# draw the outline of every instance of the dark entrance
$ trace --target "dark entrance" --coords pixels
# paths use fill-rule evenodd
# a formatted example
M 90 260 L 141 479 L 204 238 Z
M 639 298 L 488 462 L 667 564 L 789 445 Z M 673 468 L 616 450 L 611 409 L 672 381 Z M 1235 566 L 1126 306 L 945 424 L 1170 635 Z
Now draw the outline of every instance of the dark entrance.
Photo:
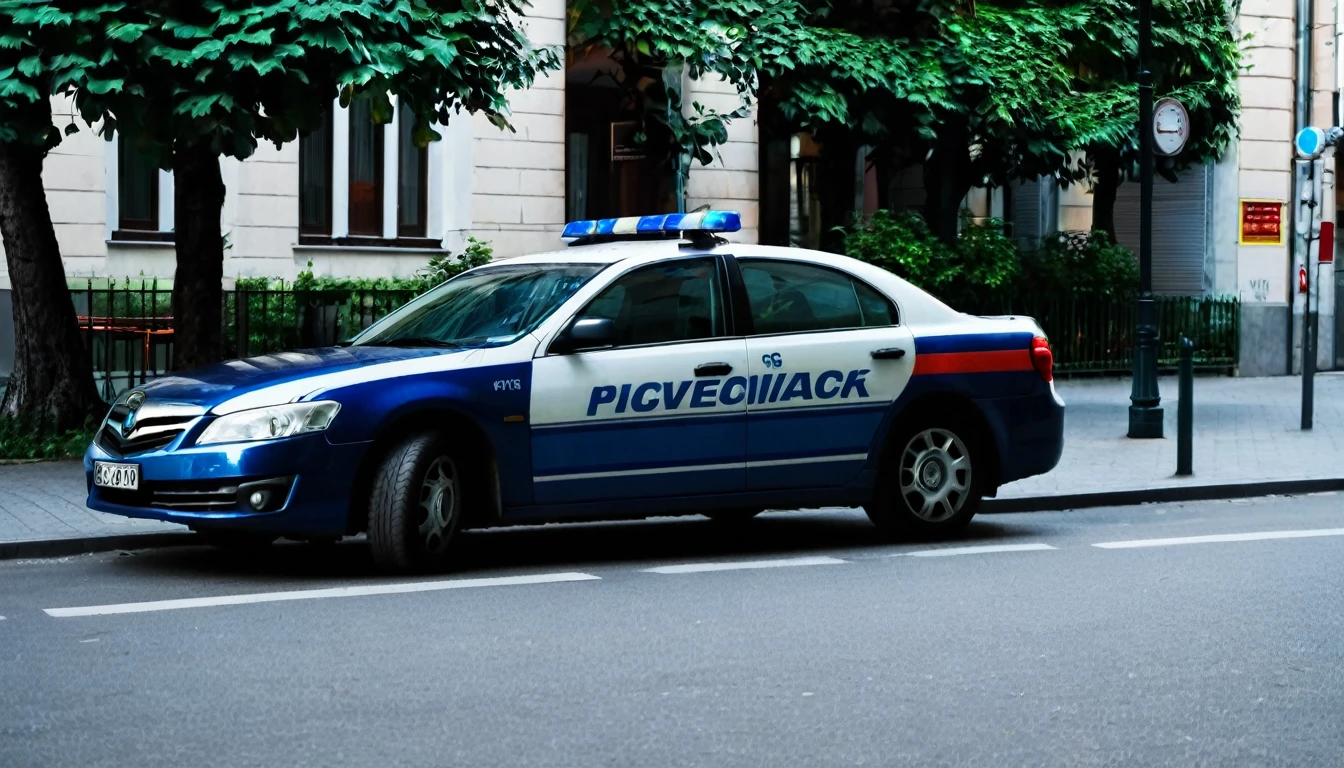
M 567 160 L 566 166 L 567 218 L 573 220 L 657 214 L 677 211 L 675 179 L 665 129 L 652 121 L 647 121 L 647 141 L 639 141 L 645 128 L 636 119 L 634 108 L 614 80 L 616 67 L 605 54 L 595 53 L 584 59 L 570 62 L 567 69 L 566 104 Z

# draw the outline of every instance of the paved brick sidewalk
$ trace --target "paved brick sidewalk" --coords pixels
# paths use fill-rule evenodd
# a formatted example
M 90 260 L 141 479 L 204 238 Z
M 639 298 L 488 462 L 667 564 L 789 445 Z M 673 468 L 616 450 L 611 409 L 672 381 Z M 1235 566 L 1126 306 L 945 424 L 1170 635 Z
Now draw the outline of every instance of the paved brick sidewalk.
M 1065 450 L 1059 466 L 1049 474 L 1009 484 L 1000 490 L 1000 498 L 1009 498 L 1217 484 L 1310 479 L 1344 478 L 1344 374 L 1319 374 L 1315 381 L 1314 429 L 1308 432 L 1300 430 L 1301 379 L 1297 377 L 1249 378 L 1195 378 L 1193 392 L 1193 477 L 1175 478 L 1176 450 L 1177 380 L 1173 377 L 1161 377 L 1159 385 L 1165 411 L 1165 438 L 1160 440 L 1131 440 L 1127 438 L 1130 380 L 1090 379 L 1058 382 L 1058 387 L 1067 404 Z
M 1047 475 L 1010 484 L 1000 490 L 1001 499 L 1263 481 L 1344 478 L 1344 374 L 1322 374 L 1316 380 L 1316 429 L 1306 433 L 1299 431 L 1300 379 L 1282 377 L 1258 379 L 1200 378 L 1195 381 L 1194 477 L 1175 478 L 1176 380 L 1164 377 L 1160 382 L 1166 408 L 1167 439 L 1137 441 L 1126 439 L 1129 381 L 1116 379 L 1060 381 L 1059 388 L 1067 403 L 1065 452 L 1059 467 Z M 94 512 L 84 508 L 85 487 L 81 467 L 76 461 L 0 466 L 0 544 L 186 530 L 179 525 L 126 519 Z
M 153 521 L 135 520 L 93 511 L 85 507 L 85 480 L 81 464 L 77 460 L 0 466 L 0 544 L 22 541 L 54 540 L 171 531 L 185 531 L 186 527 Z

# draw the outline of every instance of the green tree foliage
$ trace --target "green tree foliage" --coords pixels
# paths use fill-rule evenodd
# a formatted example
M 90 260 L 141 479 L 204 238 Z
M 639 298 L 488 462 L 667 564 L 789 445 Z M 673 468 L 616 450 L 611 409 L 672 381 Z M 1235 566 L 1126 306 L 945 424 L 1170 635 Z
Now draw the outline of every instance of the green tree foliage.
M 969 187 L 1049 174 L 1064 184 L 1086 178 L 1091 166 L 1075 162 L 1078 153 L 1109 147 L 1130 154 L 1137 120 L 1135 3 L 1131 0 L 900 0 L 780 0 L 773 2 L 718 0 L 583 0 L 574 4 L 573 46 L 583 50 L 610 49 L 621 70 L 620 82 L 634 93 L 658 92 L 658 99 L 635 98 L 659 123 L 694 123 L 693 129 L 671 131 L 674 153 L 710 162 L 714 146 L 726 138 L 723 123 L 742 113 L 684 117 L 679 100 L 661 95 L 672 90 L 672 79 L 659 76 L 683 61 L 692 77 L 719 76 L 735 84 L 745 103 L 762 102 L 785 131 L 808 130 L 841 146 L 875 146 L 871 160 L 890 169 L 924 163 L 929 218 L 945 243 L 954 240 L 960 201 Z M 1158 96 L 1173 95 L 1185 101 L 1195 119 L 1195 136 L 1184 162 L 1201 162 L 1219 155 L 1235 129 L 1239 105 L 1236 77 L 1240 69 L 1239 51 L 1223 0 L 1157 0 L 1155 43 Z
M 4 39 L 34 52 L 15 69 L 40 74 L 45 82 L 28 85 L 40 93 L 71 93 L 82 117 L 108 135 L 119 130 L 177 174 L 175 216 L 178 268 L 174 284 L 178 363 L 190 366 L 220 357 L 219 316 L 223 243 L 218 226 L 224 191 L 217 158 L 250 156 L 260 140 L 280 145 L 317 126 L 334 98 L 370 100 L 376 122 L 391 118 L 393 98 L 400 97 L 417 121 L 415 140 L 421 145 L 440 137 L 434 129 L 464 111 L 485 113 L 494 124 L 508 128 L 507 91 L 529 86 L 539 72 L 559 68 L 558 51 L 533 48 L 522 31 L 523 0 L 472 0 L 447 4 L 418 0 L 275 0 L 261 4 L 250 0 L 130 0 L 91 7 L 80 0 L 16 0 L 0 7 L 8 27 Z M 26 140 L 37 140 L 37 125 L 24 123 L 8 126 Z M 15 88 L 12 77 L 2 77 L 0 95 Z

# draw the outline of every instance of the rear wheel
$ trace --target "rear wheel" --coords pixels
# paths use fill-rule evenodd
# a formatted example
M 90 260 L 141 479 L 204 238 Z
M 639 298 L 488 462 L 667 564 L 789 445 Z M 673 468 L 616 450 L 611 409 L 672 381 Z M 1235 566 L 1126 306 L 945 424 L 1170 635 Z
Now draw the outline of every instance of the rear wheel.
M 934 539 L 952 535 L 964 528 L 977 511 L 980 503 L 985 472 L 984 454 L 976 433 L 961 422 L 944 420 L 925 420 L 903 430 L 886 459 L 875 498 L 864 507 L 871 520 L 880 528 L 904 536 L 925 539 Z
M 443 437 L 435 434 L 421 434 L 408 439 L 389 453 L 376 472 L 371 495 L 368 522 L 368 538 L 374 560 L 380 567 L 401 572 L 423 572 L 441 568 L 446 564 L 449 546 L 462 518 L 462 481 L 458 471 L 459 464 Z

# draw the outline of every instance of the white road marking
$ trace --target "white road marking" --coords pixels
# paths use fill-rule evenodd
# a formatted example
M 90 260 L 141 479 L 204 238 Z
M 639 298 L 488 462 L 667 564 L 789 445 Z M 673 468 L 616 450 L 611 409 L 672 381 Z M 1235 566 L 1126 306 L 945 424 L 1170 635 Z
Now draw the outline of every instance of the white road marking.
M 933 557 L 1009 552 L 1052 550 L 1057 549 L 1050 545 L 1042 543 L 1027 543 L 1023 544 L 988 545 L 931 549 L 905 553 L 900 553 L 892 556 Z
M 43 609 L 49 616 L 61 618 L 133 613 L 285 601 L 425 592 L 467 588 L 600 580 L 599 576 L 572 572 L 521 576 L 372 585 L 310 590 L 258 593 L 80 607 Z
M 824 556 L 772 560 L 685 564 L 644 569 L 644 572 L 664 574 L 679 574 L 734 570 L 842 564 L 848 561 Z
M 1266 540 L 1338 536 L 1344 536 L 1344 528 L 1329 529 L 1297 530 L 1208 535 L 1174 538 L 1119 541 L 1096 543 L 1091 546 L 1108 549 L 1121 549 L 1155 547 L 1195 544 L 1240 542 Z

